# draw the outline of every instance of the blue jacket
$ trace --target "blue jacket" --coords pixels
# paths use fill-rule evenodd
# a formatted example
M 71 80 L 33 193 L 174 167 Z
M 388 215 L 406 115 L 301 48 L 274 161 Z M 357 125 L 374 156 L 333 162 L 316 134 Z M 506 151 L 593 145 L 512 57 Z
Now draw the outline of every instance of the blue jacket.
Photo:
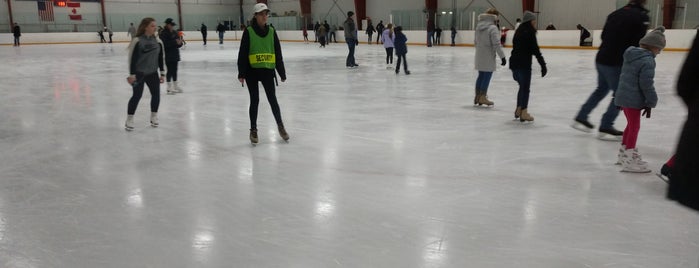
M 615 94 L 615 105 L 623 107 L 641 109 L 647 107 L 653 108 L 656 106 L 658 99 L 654 86 L 654 76 L 656 64 L 654 54 L 645 48 L 633 47 L 628 47 L 623 55 L 623 62 L 619 84 Z
M 396 55 L 403 55 L 407 54 L 407 37 L 401 31 L 397 31 L 395 32 L 394 33 L 394 44 L 396 52 Z

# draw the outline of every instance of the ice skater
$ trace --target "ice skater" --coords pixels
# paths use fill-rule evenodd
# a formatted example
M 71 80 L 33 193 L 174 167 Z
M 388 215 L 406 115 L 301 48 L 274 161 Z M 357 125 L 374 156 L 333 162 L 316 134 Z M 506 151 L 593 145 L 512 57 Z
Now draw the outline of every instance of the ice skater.
M 641 157 L 636 146 L 640 125 L 641 115 L 651 118 L 651 109 L 656 107 L 658 100 L 654 85 L 655 58 L 664 48 L 666 44 L 664 33 L 665 28 L 661 26 L 645 35 L 639 42 L 640 47 L 630 46 L 623 55 L 623 63 L 618 88 L 616 92 L 615 104 L 622 108 L 627 121 L 618 155 L 618 161 L 623 167 L 622 171 L 629 172 L 645 173 L 651 171 Z
M 607 17 L 601 37 L 602 41 L 595 60 L 596 64 L 598 83 L 597 87 L 582 106 L 574 119 L 572 127 L 583 132 L 590 132 L 595 128 L 588 120 L 589 115 L 592 111 L 607 95 L 611 90 L 613 97 L 618 85 L 623 59 L 623 52 L 630 46 L 637 46 L 639 41 L 646 33 L 649 22 L 648 11 L 642 6 L 647 0 L 630 0 L 627 5 L 613 12 Z M 598 131 L 598 138 L 602 140 L 618 141 L 622 139 L 623 132 L 615 129 L 613 125 L 619 113 L 612 98 L 603 116 Z
M 280 43 L 274 27 L 267 25 L 268 16 L 270 11 L 266 5 L 262 3 L 254 4 L 253 11 L 254 15 L 249 27 L 244 31 L 241 41 L 237 64 L 239 73 L 238 78 L 241 83 L 246 83 L 250 97 L 249 115 L 251 124 L 249 137 L 252 144 L 257 144 L 259 141 L 257 127 L 257 119 L 259 99 L 259 87 L 258 83 L 261 82 L 263 86 L 277 124 L 279 133 L 283 140 L 288 141 L 290 136 L 286 131 L 282 120 L 280 108 L 275 93 L 275 82 L 276 78 L 275 69 L 279 74 L 282 82 L 286 82 L 286 76 Z
M 478 22 L 475 33 L 475 69 L 479 71 L 475 86 L 474 105 L 482 105 L 491 106 L 495 104 L 487 98 L 487 92 L 493 73 L 496 69 L 496 64 L 495 57 L 501 58 L 501 66 L 506 65 L 506 58 L 500 42 L 500 32 L 496 24 L 498 19 L 499 12 L 496 9 L 492 8 L 483 13 L 478 16 Z
M 127 112 L 127 118 L 125 124 L 125 128 L 128 132 L 134 129 L 134 123 L 133 118 L 137 107 L 143 93 L 144 85 L 148 85 L 149 90 L 151 94 L 151 113 L 150 122 L 152 127 L 158 127 L 159 125 L 157 114 L 160 100 L 160 83 L 163 83 L 165 79 L 164 64 L 164 47 L 162 43 L 156 35 L 156 26 L 155 19 L 151 18 L 144 18 L 141 22 L 136 33 L 129 46 L 129 75 L 126 81 L 132 86 L 133 94 L 128 103 Z
M 165 21 L 165 25 L 160 34 L 160 38 L 164 44 L 167 69 L 167 88 L 166 92 L 171 95 L 177 93 L 182 93 L 183 91 L 178 82 L 178 63 L 180 60 L 180 53 L 179 49 L 183 46 L 183 41 L 173 27 L 177 25 L 172 18 L 167 18 Z
M 403 27 L 399 26 L 394 29 L 395 38 L 394 43 L 397 59 L 397 64 L 395 69 L 395 73 L 399 75 L 401 62 L 403 62 L 404 66 L 404 74 L 409 75 L 412 73 L 408 70 L 408 66 L 406 57 L 407 51 L 408 53 L 407 46 L 407 39 L 406 35 L 402 32 L 402 28 Z
M 536 15 L 529 11 L 525 11 L 522 22 L 515 32 L 513 40 L 513 47 L 510 59 L 510 68 L 512 71 L 514 80 L 519 84 L 519 89 L 517 97 L 517 106 L 513 116 L 523 122 L 530 121 L 534 121 L 534 117 L 528 113 L 528 104 L 529 100 L 532 71 L 531 67 L 532 63 L 532 56 L 536 57 L 538 62 L 541 67 L 541 76 L 544 77 L 547 73 L 547 67 L 539 48 L 536 36 Z
M 393 24 L 389 23 L 385 28 L 381 34 L 381 39 L 386 52 L 386 59 L 387 69 L 393 69 L 393 59 L 394 45 L 395 35 L 393 29 Z

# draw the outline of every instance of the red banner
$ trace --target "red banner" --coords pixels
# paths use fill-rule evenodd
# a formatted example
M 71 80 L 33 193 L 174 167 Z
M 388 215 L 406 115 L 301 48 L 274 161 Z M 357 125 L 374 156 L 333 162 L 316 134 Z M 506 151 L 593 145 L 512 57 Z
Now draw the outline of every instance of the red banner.
M 68 2 L 67 5 L 67 7 L 75 8 L 79 8 L 81 6 L 79 2 Z
M 75 15 L 69 14 L 70 20 L 82 20 L 82 15 Z

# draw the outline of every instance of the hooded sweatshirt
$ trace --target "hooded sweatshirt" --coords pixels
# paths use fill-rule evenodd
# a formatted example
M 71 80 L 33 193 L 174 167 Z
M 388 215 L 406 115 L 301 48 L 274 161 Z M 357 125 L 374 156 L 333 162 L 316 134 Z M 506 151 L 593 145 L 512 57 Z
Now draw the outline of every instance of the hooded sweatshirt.
M 623 56 L 623 64 L 618 88 L 615 94 L 615 104 L 620 107 L 641 109 L 647 107 L 653 108 L 656 106 L 658 99 L 654 86 L 655 57 L 653 53 L 646 49 L 634 46 L 627 48 Z
M 504 58 L 505 56 L 500 41 L 500 32 L 495 23 L 497 16 L 492 14 L 480 14 L 478 18 L 479 22 L 477 25 L 475 33 L 475 46 L 476 50 L 475 55 L 475 69 L 479 71 L 492 72 L 496 70 L 496 64 L 495 57 L 497 52 L 498 58 Z

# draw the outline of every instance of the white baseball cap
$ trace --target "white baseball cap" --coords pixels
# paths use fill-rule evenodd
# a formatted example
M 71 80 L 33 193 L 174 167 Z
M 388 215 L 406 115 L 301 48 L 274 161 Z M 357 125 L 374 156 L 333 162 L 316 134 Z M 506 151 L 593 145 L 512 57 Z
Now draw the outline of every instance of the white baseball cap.
M 263 3 L 258 3 L 254 5 L 253 12 L 255 14 L 262 12 L 266 10 L 269 11 L 269 9 L 267 5 Z

